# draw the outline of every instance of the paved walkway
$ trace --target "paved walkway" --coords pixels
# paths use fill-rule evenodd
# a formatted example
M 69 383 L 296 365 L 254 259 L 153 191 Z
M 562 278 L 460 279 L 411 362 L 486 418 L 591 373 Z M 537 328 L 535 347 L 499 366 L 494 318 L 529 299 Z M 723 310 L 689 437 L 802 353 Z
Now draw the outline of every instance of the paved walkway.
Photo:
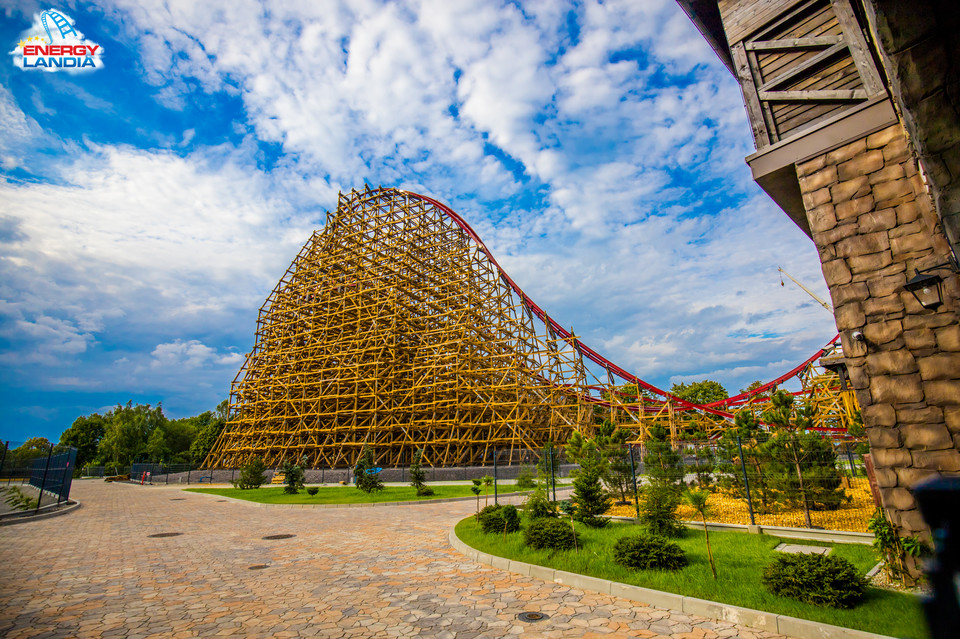
M 770 638 L 779 636 L 718 621 L 676 613 L 492 569 L 466 559 L 448 545 L 448 531 L 456 521 L 472 512 L 472 502 L 416 506 L 337 509 L 269 509 L 171 488 L 110 484 L 91 480 L 74 482 L 74 495 L 84 506 L 66 516 L 0 528 L 0 637 L 296 637 L 498 637 L 518 634 L 527 637 L 666 637 L 693 639 L 723 637 Z M 516 614 L 533 610 L 551 615 L 548 621 L 522 623 Z M 297 537 L 267 542 L 262 536 L 285 532 Z M 150 534 L 180 531 L 180 536 L 151 539 Z

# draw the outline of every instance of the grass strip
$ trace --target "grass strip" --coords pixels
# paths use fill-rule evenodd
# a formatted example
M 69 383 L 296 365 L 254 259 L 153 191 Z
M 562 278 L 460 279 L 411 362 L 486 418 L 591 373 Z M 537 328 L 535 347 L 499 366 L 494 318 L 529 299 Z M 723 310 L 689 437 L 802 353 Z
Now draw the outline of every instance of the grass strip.
M 599 530 L 577 524 L 577 531 L 582 537 L 580 552 L 533 550 L 523 545 L 521 532 L 503 535 L 482 533 L 472 517 L 457 523 L 456 534 L 464 543 L 482 552 L 523 562 L 662 591 L 897 637 L 928 639 L 929 635 L 919 599 L 913 595 L 869 587 L 860 604 L 852 609 L 824 608 L 771 594 L 764 589 L 760 580 L 764 568 L 774 560 L 777 554 L 773 549 L 780 543 L 794 541 L 769 535 L 734 532 L 710 532 L 710 538 L 719 578 L 715 581 L 711 575 L 702 531 L 688 530 L 678 541 L 691 563 L 685 568 L 674 572 L 654 570 L 631 570 L 614 563 L 611 547 L 619 538 L 640 531 L 635 524 L 614 522 Z M 832 553 L 849 560 L 864 575 L 877 563 L 870 546 L 816 542 L 833 549 Z
M 268 504 L 354 504 L 411 501 L 428 501 L 432 499 L 463 497 L 474 497 L 469 485 L 439 485 L 433 484 L 429 487 L 434 490 L 434 495 L 427 497 L 418 497 L 413 486 L 385 486 L 384 490 L 378 493 L 365 493 L 352 486 L 319 487 L 317 495 L 309 496 L 304 489 L 295 495 L 284 494 L 282 486 L 274 486 L 245 490 L 234 488 L 191 488 L 186 490 L 190 492 L 204 493 Z M 501 495 L 507 492 L 517 492 L 516 486 L 511 483 L 500 482 L 498 489 Z M 491 505 L 494 499 L 492 486 L 487 497 L 481 492 L 480 501 L 481 509 L 487 501 Z

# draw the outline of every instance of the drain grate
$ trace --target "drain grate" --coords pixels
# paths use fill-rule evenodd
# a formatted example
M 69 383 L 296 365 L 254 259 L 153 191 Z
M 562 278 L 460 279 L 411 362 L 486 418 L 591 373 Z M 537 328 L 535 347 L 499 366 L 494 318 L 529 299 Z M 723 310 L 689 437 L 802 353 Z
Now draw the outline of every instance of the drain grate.
M 537 612 L 524 612 L 518 614 L 517 617 L 520 621 L 527 622 L 536 622 L 545 620 L 550 618 L 545 614 Z
M 215 500 L 218 502 L 226 502 L 229 500 L 223 499 L 219 500 Z
M 262 539 L 267 540 L 275 540 L 288 539 L 297 536 L 293 534 L 273 534 L 275 535 L 270 535 L 262 537 Z
M 255 564 L 257 565 L 252 565 L 247 568 L 250 570 L 261 570 L 265 569 L 269 566 L 265 564 Z
M 172 501 L 185 500 L 185 498 L 171 498 L 170 500 Z
M 151 534 L 147 537 L 154 538 L 162 538 L 180 536 L 184 534 L 181 532 L 165 532 L 161 533 Z

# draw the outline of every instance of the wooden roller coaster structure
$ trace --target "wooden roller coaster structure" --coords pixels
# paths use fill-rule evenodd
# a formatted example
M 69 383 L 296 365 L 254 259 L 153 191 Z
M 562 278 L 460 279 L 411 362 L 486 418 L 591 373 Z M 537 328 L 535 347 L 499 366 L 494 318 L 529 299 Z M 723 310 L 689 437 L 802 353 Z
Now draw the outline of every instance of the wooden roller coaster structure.
M 633 431 L 635 442 L 644 440 L 653 421 L 668 424 L 673 437 L 680 440 L 693 429 L 716 437 L 738 410 L 762 411 L 772 389 L 797 376 L 804 382 L 802 394 L 819 407 L 817 428 L 843 437 L 856 415 L 856 405 L 842 375 L 818 366 L 825 349 L 786 375 L 747 393 L 709 405 L 696 405 L 661 390 L 603 358 L 545 313 L 501 268 L 479 237 L 459 215 L 435 199 L 393 188 L 367 188 L 339 195 L 337 211 L 329 215 L 322 231 L 313 233 L 259 311 L 255 345 L 232 383 L 229 420 L 203 465 L 210 468 L 237 467 L 256 456 L 271 466 L 300 459 L 312 467 L 351 467 L 366 445 L 373 451 L 380 466 L 408 465 L 415 449 L 422 449 L 424 465 L 490 464 L 495 449 L 501 462 L 516 463 L 548 442 L 563 444 L 574 430 L 590 435 L 598 418 L 608 418 Z

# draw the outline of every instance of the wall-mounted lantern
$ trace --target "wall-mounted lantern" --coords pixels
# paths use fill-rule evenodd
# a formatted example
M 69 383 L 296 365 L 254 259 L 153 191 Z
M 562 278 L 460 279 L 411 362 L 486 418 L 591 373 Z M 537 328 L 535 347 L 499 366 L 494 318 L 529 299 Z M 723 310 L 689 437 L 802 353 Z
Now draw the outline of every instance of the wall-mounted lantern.
M 906 282 L 904 290 L 909 291 L 925 309 L 934 310 L 941 306 L 943 302 L 943 292 L 942 287 L 943 279 L 940 275 L 929 272 L 941 269 L 948 269 L 955 273 L 960 273 L 960 265 L 951 257 L 948 262 L 920 270 L 915 270 L 915 275 Z
M 922 273 L 919 271 L 915 271 L 916 275 L 906 282 L 904 289 L 912 293 L 919 303 L 926 309 L 934 310 L 942 305 L 942 278 L 936 274 Z

